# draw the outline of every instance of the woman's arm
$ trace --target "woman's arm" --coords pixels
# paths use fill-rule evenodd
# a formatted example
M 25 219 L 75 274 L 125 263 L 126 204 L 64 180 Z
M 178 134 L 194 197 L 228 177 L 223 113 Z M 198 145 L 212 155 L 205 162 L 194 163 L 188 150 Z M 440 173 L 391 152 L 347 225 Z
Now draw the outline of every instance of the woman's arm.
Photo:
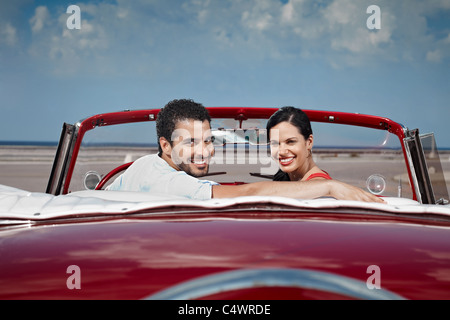
M 310 199 L 322 197 L 332 197 L 341 200 L 351 200 L 382 203 L 385 201 L 361 189 L 336 180 L 315 179 L 308 181 L 266 181 L 237 185 L 216 185 L 212 186 L 212 198 L 226 198 L 242 196 L 280 196 L 304 199 Z

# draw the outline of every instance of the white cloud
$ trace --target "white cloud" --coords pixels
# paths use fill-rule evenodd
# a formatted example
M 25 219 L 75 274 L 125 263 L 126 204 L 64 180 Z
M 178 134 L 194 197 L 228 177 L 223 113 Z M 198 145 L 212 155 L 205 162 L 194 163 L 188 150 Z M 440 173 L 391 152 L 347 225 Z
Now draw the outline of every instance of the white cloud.
M 288 2 L 282 7 L 281 12 L 281 23 L 291 23 L 295 18 L 295 11 L 293 6 L 293 2 Z
M 438 63 L 441 62 L 442 58 L 442 52 L 439 50 L 435 50 L 433 51 L 428 51 L 426 54 L 426 60 L 430 62 L 434 62 Z
M 340 27 L 344 25 L 354 25 L 356 20 L 358 16 L 361 16 L 361 12 L 363 12 L 363 6 L 358 5 L 358 2 L 353 1 L 349 0 L 334 0 L 324 11 L 323 9 L 325 20 L 329 24 L 331 29 Z
M 270 28 L 276 28 L 275 23 L 275 16 L 279 7 L 279 3 L 269 0 L 261 0 L 257 1 L 253 1 L 252 6 L 243 11 L 241 20 L 244 27 L 258 31 L 262 31 L 266 30 Z
M 173 69 L 181 60 L 213 63 L 218 56 L 237 61 L 247 60 L 257 62 L 266 59 L 322 59 L 333 65 L 363 65 L 368 62 L 407 59 L 412 62 L 423 60 L 442 62 L 449 58 L 448 38 L 439 40 L 433 37 L 427 25 L 427 19 L 440 10 L 448 10 L 448 1 L 427 2 L 404 0 L 395 1 L 379 0 L 382 22 L 381 29 L 376 31 L 368 30 L 365 22 L 369 16 L 365 9 L 374 2 L 370 0 L 355 1 L 347 0 L 317 1 L 307 0 L 291 0 L 286 3 L 276 0 L 259 0 L 207 1 L 193 0 L 181 2 L 173 0 L 161 1 L 129 1 L 119 0 L 114 3 L 97 2 L 80 4 L 82 24 L 81 30 L 69 30 L 65 27 L 68 16 L 64 11 L 53 18 L 46 6 L 37 7 L 33 17 L 29 20 L 33 36 L 33 42 L 29 49 L 35 57 L 50 58 L 56 69 L 64 70 L 63 66 L 78 64 L 85 67 L 85 71 L 103 70 L 121 72 L 156 72 L 155 67 L 161 69 L 170 64 Z M 7 33 L 12 44 L 15 38 L 13 26 L 7 31 L 2 31 L 2 38 Z
M 50 18 L 50 14 L 47 7 L 45 6 L 40 6 L 35 9 L 35 15 L 29 20 L 31 27 L 33 33 L 37 33 L 41 31 L 44 27 L 44 26 L 49 24 Z
M 264 15 L 259 14 L 255 15 L 252 12 L 246 11 L 242 13 L 242 20 L 243 24 L 247 26 L 248 28 L 253 29 L 260 31 L 262 31 L 269 28 L 273 22 L 273 17 L 268 13 L 262 14 Z
M 20 36 L 20 30 L 21 24 L 16 22 L 21 13 L 20 8 L 25 5 L 28 5 L 31 0 L 18 0 L 16 1 L 0 1 L 0 56 L 3 50 L 11 52 L 10 49 L 17 49 L 19 44 Z
M 446 44 L 450 44 L 450 32 L 446 38 L 445 38 L 443 42 Z
M 374 57 L 379 60 L 390 59 L 392 54 L 392 35 L 396 26 L 394 22 L 395 20 L 389 10 L 382 10 L 381 29 L 373 31 L 368 29 L 366 24 L 367 20 L 370 16 L 366 11 L 367 7 L 365 3 L 346 0 L 336 0 L 327 7 L 322 10 L 323 18 L 323 23 L 326 29 L 325 36 L 329 41 L 331 49 L 340 52 L 346 52 L 349 56 L 344 58 L 347 62 L 351 60 L 355 64 L 359 63 L 363 64 L 367 61 L 373 60 Z M 353 59 L 349 59 L 350 55 Z
M 0 43 L 5 43 L 7 46 L 12 47 L 17 43 L 17 31 L 9 22 L 2 25 L 0 25 Z

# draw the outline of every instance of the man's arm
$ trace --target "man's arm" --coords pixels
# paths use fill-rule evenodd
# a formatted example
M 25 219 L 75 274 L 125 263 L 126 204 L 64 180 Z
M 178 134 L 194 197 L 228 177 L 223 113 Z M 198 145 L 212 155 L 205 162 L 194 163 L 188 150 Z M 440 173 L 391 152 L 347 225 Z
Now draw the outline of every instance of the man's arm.
M 212 186 L 212 198 L 226 198 L 242 196 L 280 196 L 305 199 L 312 199 L 322 197 L 332 197 L 341 200 L 351 200 L 382 203 L 384 200 L 361 189 L 336 180 L 321 180 L 320 179 L 307 181 L 267 181 L 251 183 L 239 185 L 216 185 Z

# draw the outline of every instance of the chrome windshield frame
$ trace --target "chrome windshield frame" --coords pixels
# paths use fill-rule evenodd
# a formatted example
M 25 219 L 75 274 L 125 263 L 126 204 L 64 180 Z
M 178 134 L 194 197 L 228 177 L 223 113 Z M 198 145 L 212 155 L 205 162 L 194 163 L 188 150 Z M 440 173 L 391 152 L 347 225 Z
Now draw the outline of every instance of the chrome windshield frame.
M 76 140 L 77 140 L 80 125 L 78 122 L 74 125 L 64 123 L 55 156 L 50 175 L 46 190 L 46 193 L 50 194 L 57 195 L 61 194 L 66 179 L 69 166 L 71 162 Z

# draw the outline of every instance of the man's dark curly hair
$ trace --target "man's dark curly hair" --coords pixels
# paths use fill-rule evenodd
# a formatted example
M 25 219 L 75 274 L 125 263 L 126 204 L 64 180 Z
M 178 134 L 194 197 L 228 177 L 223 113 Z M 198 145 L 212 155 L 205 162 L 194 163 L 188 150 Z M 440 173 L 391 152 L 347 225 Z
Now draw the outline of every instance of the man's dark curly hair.
M 203 121 L 207 120 L 210 124 L 211 120 L 210 115 L 202 104 L 197 103 L 190 99 L 175 99 L 166 104 L 160 111 L 157 116 L 156 123 L 159 153 L 161 156 L 162 149 L 159 143 L 159 138 L 163 137 L 172 144 L 171 138 L 178 121 L 188 120 L 189 119 Z

